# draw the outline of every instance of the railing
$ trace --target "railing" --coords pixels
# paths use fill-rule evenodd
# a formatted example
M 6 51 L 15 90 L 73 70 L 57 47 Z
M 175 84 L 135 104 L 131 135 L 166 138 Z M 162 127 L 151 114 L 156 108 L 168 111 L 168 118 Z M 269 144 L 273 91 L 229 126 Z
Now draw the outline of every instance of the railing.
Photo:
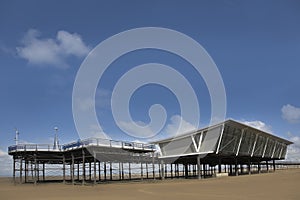
M 132 142 L 127 142 L 121 141 L 111 140 L 96 138 L 88 138 L 90 139 L 82 140 L 78 140 L 77 142 L 73 142 L 65 145 L 63 145 L 63 150 L 67 150 L 81 147 L 90 146 L 105 146 L 110 147 L 127 149 L 140 150 L 148 150 L 153 151 L 156 149 L 154 144 L 148 144 Z
M 62 145 L 60 145 L 56 148 L 53 148 L 53 145 L 47 144 L 20 144 L 16 145 L 10 146 L 8 148 L 8 152 L 17 151 L 38 151 L 36 150 L 43 151 L 61 151 L 62 149 Z
M 83 147 L 92 146 L 97 146 L 110 147 L 128 149 L 134 150 L 155 151 L 156 149 L 154 144 L 148 144 L 132 142 L 127 142 L 121 141 L 111 140 L 96 138 L 88 138 L 90 139 L 81 140 L 63 145 L 59 145 L 57 148 L 53 148 L 53 145 L 47 144 L 21 144 L 15 145 L 8 147 L 8 152 L 21 151 L 63 151 L 75 149 Z

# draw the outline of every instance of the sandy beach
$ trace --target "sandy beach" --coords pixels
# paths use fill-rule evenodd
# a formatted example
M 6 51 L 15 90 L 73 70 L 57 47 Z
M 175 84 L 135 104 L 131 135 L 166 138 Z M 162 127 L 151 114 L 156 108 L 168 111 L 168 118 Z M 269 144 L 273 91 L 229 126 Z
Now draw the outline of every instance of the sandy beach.
M 278 170 L 274 173 L 267 173 L 234 177 L 228 177 L 204 179 L 200 180 L 190 179 L 192 180 L 177 179 L 161 181 L 127 182 L 119 182 L 98 184 L 95 186 L 70 185 L 61 183 L 43 183 L 36 186 L 32 184 L 24 184 L 15 186 L 12 182 L 11 178 L 0 178 L 0 199 L 18 199 L 27 200 L 43 199 L 47 200 L 74 199 L 84 199 L 88 200 L 95 199 L 141 199 L 145 200 L 150 199 L 190 199 L 228 199 L 232 200 L 237 199 L 270 199 L 274 200 L 291 199 L 300 199 L 300 169 L 290 169 L 288 170 Z

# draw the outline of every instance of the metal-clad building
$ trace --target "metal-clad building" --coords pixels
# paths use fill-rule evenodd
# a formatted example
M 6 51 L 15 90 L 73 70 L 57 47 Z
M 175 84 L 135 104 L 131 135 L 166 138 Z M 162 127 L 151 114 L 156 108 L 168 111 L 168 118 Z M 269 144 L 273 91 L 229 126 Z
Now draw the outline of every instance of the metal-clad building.
M 226 120 L 224 122 L 195 131 L 190 132 L 179 136 L 154 142 L 158 145 L 161 151 L 161 155 L 159 158 L 165 163 L 180 163 L 188 166 L 196 164 L 200 174 L 201 164 L 205 165 L 214 166 L 219 165 L 219 172 L 223 171 L 221 165 L 228 165 L 230 173 L 232 174 L 232 165 L 234 165 L 236 174 L 239 173 L 236 165 L 240 165 L 243 170 L 243 165 L 247 165 L 248 172 L 251 173 L 251 164 L 258 164 L 258 170 L 260 170 L 260 164 L 264 161 L 268 169 L 269 166 L 268 161 L 273 161 L 274 165 L 276 160 L 280 160 L 285 159 L 288 145 L 292 144 L 292 142 L 263 131 L 233 120 Z

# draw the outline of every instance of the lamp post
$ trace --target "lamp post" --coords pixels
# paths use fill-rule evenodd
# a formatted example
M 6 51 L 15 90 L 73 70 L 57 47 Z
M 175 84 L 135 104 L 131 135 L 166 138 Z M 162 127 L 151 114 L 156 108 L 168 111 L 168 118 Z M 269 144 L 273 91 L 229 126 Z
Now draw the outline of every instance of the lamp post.
M 55 132 L 54 143 L 53 148 L 54 150 L 59 149 L 59 145 L 57 133 L 58 133 L 58 127 L 54 127 Z

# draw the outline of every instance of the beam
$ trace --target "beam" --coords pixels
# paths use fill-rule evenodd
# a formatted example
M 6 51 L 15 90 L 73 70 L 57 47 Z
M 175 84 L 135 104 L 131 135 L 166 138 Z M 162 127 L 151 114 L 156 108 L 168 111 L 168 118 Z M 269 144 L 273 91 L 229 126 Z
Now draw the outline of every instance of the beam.
M 242 129 L 241 137 L 240 138 L 237 149 L 236 154 L 236 156 L 238 156 L 240 148 L 242 141 L 245 130 L 246 129 Z
M 225 126 L 224 122 L 222 125 L 221 134 L 219 139 L 217 148 L 216 153 L 217 155 L 219 152 L 219 151 L 222 139 L 224 131 Z

